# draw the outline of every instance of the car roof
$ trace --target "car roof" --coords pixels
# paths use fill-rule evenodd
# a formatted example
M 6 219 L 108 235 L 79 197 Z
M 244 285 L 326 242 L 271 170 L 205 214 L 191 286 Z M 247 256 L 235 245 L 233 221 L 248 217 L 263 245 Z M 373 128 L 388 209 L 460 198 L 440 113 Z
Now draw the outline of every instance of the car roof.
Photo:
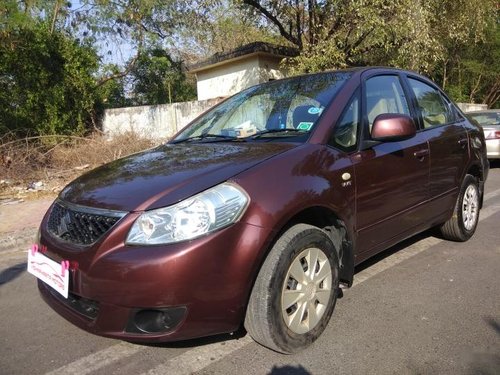
M 380 66 L 359 66 L 357 67 L 352 67 L 340 69 L 330 69 L 316 72 L 306 73 L 300 74 L 295 76 L 287 77 L 280 79 L 280 81 L 291 80 L 303 77 L 332 73 L 355 73 L 356 76 L 360 76 L 367 72 L 378 72 L 382 73 L 387 72 L 402 73 L 407 73 L 423 78 L 429 81 L 429 78 L 422 75 L 415 71 L 397 68 L 392 67 Z M 269 82 L 265 82 L 264 84 L 271 83 Z

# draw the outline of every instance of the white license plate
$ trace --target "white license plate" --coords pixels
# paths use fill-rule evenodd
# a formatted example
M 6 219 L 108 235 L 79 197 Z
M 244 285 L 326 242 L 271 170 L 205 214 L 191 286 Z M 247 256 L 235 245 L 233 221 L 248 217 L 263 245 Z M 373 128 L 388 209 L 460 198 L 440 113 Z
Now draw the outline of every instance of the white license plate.
M 34 252 L 30 249 L 28 252 L 28 262 L 27 271 L 51 287 L 63 296 L 63 297 L 68 298 L 69 276 L 70 271 L 61 264 L 56 262 L 39 252 Z

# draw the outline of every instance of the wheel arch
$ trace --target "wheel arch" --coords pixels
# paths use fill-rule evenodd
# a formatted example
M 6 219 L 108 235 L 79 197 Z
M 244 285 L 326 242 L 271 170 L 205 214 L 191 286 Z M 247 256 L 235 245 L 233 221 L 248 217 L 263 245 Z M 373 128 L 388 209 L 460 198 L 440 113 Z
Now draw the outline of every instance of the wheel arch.
M 354 271 L 354 256 L 352 236 L 349 232 L 347 225 L 335 212 L 328 208 L 320 206 L 314 206 L 303 210 L 292 217 L 287 227 L 299 223 L 309 224 L 317 227 L 326 232 L 332 241 L 337 251 L 340 269 L 340 282 L 352 286 Z
M 287 220 L 275 234 L 270 242 L 270 246 L 262 260 L 255 275 L 257 278 L 258 271 L 261 267 L 271 248 L 286 230 L 295 225 L 300 223 L 312 225 L 326 232 L 334 245 L 338 255 L 340 270 L 340 282 L 350 287 L 353 283 L 354 271 L 354 255 L 352 234 L 349 230 L 345 222 L 331 209 L 323 206 L 311 206 L 296 213 Z
M 469 166 L 466 172 L 466 174 L 467 174 L 471 175 L 477 179 L 479 185 L 480 197 L 480 207 L 482 208 L 483 204 L 484 194 L 484 186 L 485 178 L 483 168 L 480 168 L 482 167 L 475 163 Z

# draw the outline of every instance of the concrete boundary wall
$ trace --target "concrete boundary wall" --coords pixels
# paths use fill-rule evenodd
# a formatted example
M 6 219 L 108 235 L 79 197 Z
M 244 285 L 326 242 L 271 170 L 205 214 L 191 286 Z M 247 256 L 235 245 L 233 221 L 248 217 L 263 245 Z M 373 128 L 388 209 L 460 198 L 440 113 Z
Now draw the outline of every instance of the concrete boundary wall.
M 466 103 L 456 103 L 459 108 L 464 112 L 477 111 L 482 110 L 486 110 L 488 109 L 486 104 L 482 104 Z
M 168 139 L 200 114 L 220 102 L 223 98 L 216 98 L 208 100 L 149 106 L 142 106 L 106 109 L 103 120 L 103 131 L 110 137 L 128 132 L 133 132 L 147 138 L 161 140 Z
M 200 101 L 194 101 L 162 105 L 130 107 L 110 109 L 105 111 L 103 122 L 103 131 L 110 137 L 128 132 L 133 132 L 145 137 L 160 141 L 165 140 L 171 137 L 200 114 L 220 102 L 224 98 L 216 98 Z M 461 103 L 456 103 L 464 112 L 487 109 L 486 105 L 481 104 Z

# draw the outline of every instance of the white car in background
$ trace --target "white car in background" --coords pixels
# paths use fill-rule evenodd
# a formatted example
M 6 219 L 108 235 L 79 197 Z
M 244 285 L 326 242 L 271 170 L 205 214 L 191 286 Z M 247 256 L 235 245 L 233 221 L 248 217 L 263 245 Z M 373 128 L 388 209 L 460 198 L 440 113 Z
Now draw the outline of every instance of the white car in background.
M 477 122 L 483 129 L 486 141 L 487 151 L 487 155 L 488 159 L 500 159 L 500 109 L 493 109 L 491 110 L 478 111 L 468 112 L 466 115 L 472 120 Z

